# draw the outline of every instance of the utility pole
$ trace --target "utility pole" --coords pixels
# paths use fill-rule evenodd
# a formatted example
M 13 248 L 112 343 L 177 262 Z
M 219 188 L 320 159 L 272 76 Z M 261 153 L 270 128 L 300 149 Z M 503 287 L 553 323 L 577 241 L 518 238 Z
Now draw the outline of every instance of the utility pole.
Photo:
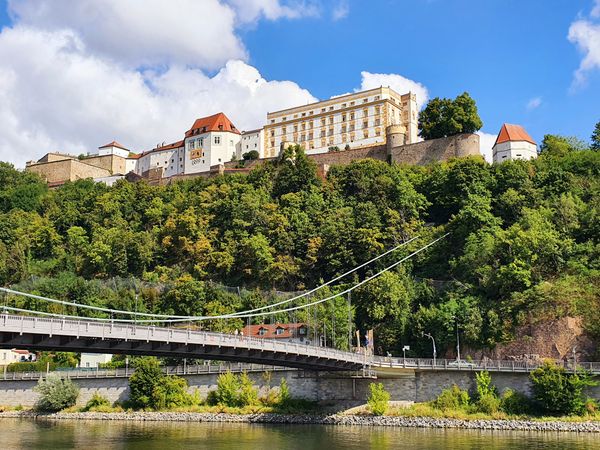
M 351 303 L 351 292 L 348 292 L 347 300 L 348 312 L 348 351 L 351 351 L 352 347 L 351 345 L 352 339 L 352 327 L 351 322 L 352 324 Z

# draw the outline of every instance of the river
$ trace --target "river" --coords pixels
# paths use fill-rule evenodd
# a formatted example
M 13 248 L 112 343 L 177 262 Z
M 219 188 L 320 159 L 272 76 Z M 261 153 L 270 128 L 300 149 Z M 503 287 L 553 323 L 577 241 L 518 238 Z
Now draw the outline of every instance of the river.
M 405 448 L 414 450 L 429 449 L 528 449 L 583 449 L 600 448 L 600 435 L 594 434 L 484 431 L 373 427 L 302 425 L 272 425 L 216 423 L 76 421 L 64 421 L 9 419 L 1 419 L 0 424 L 0 446 L 3 450 L 40 449 L 71 449 L 86 450 L 97 449 L 144 450 L 209 449 L 213 450 L 228 449 L 242 450 L 253 449 L 277 450 L 282 449 L 304 450 L 321 449 L 329 450 L 372 449 L 379 450 Z

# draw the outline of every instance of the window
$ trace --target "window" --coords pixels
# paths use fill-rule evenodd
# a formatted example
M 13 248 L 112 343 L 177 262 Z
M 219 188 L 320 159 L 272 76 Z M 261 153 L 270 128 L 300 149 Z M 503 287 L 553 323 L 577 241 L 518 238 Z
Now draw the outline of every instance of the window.
M 271 135 L 272 137 L 275 136 L 275 130 L 271 130 Z
M 355 102 L 353 101 L 349 103 L 351 104 L 349 105 L 354 106 L 355 104 Z
M 265 328 L 260 328 L 258 333 L 261 337 L 262 336 L 266 335 L 267 331 Z
M 173 157 L 171 160 L 171 163 L 175 162 L 174 161 Z
M 367 117 L 368 115 L 368 110 L 366 107 L 363 111 L 363 117 Z
M 342 114 L 342 122 L 345 122 L 346 120 L 346 116 L 347 118 L 346 114 Z
M 220 159 L 219 157 L 218 162 L 221 162 L 221 158 Z
M 328 136 L 333 136 L 334 132 L 334 129 L 333 128 L 329 128 Z
M 285 330 L 283 328 L 279 327 L 277 327 L 276 330 L 276 335 L 282 335 Z
M 275 120 L 273 119 L 271 119 L 271 124 L 274 124 L 275 122 Z
M 286 127 L 282 127 L 282 134 L 283 134 L 285 135 L 287 131 Z
M 368 130 L 364 130 L 363 133 L 363 138 L 366 139 L 369 137 L 369 132 Z
M 368 98 L 364 98 L 366 99 L 363 99 L 363 103 L 367 103 L 368 102 Z
M 346 108 L 347 104 L 345 103 L 344 102 L 341 106 L 342 108 Z
M 329 118 L 329 123 L 332 124 L 334 123 L 334 118 L 335 117 L 331 116 Z
M 368 128 L 368 121 L 364 120 L 366 121 L 363 121 L 363 128 Z
M 330 111 L 334 110 L 334 108 L 335 107 L 331 106 L 329 108 Z
M 295 113 L 294 118 L 297 118 L 298 116 L 298 114 L 296 114 Z
M 221 139 L 220 136 L 215 136 L 214 139 L 214 144 L 218 145 L 221 143 Z
M 298 132 L 298 126 L 296 125 L 294 125 L 294 132 Z
M 352 112 L 350 114 L 350 120 L 354 120 L 355 118 L 355 114 L 356 113 Z
M 286 121 L 287 117 L 284 117 L 283 116 L 282 121 Z

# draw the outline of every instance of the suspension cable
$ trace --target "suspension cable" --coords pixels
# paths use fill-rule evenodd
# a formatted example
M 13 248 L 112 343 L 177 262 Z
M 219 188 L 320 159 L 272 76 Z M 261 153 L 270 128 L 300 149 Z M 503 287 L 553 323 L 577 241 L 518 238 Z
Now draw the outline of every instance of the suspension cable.
M 0 287 L 0 291 L 8 293 L 66 306 L 71 306 L 96 311 L 114 314 L 121 314 L 135 316 L 170 319 L 174 318 L 183 319 L 187 319 L 191 316 L 160 314 L 128 311 L 112 309 L 60 300 L 14 290 L 9 288 Z M 419 236 L 416 236 L 390 249 L 385 252 L 331 280 L 304 293 L 283 301 L 250 310 L 231 313 L 234 315 L 246 314 L 271 308 L 290 302 L 309 295 L 354 272 L 400 248 L 415 240 Z
M 249 314 L 239 315 L 229 314 L 213 316 L 189 316 L 182 318 L 170 318 L 165 320 L 155 319 L 138 319 L 140 320 L 124 319 L 92 318 L 77 316 L 66 316 L 67 317 L 95 321 L 126 323 L 173 323 L 236 318 L 255 317 L 271 315 L 298 310 L 318 304 L 346 294 L 354 290 L 395 267 L 435 244 L 449 235 L 449 233 L 447 233 L 383 269 L 375 274 L 348 288 L 341 292 L 319 300 L 306 304 L 279 310 L 262 312 L 254 314 Z M 4 308 L 24 312 L 37 313 L 65 318 L 63 315 L 48 313 L 9 307 Z

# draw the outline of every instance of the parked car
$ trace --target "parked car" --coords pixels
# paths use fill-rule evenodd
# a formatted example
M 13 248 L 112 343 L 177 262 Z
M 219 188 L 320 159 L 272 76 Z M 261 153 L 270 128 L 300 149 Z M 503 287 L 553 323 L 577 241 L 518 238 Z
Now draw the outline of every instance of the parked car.
M 476 366 L 474 363 L 466 361 L 467 360 L 455 360 L 453 361 L 448 363 L 447 366 L 450 367 L 459 367 L 472 368 Z

